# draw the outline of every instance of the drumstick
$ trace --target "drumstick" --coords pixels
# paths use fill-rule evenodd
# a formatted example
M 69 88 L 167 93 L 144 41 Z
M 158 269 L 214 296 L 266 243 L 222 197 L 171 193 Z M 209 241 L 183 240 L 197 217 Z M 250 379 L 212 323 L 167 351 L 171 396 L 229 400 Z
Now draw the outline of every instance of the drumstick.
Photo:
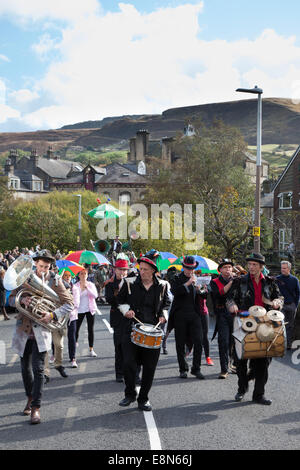
M 267 353 L 269 351 L 279 335 L 282 333 L 284 326 L 285 325 L 289 322 L 285 322 L 280 329 L 275 337 L 272 342 L 267 349 Z
M 161 322 L 159 321 L 155 327 L 153 328 L 156 329 Z
M 133 315 L 133 318 L 140 324 L 144 326 L 144 324 Z

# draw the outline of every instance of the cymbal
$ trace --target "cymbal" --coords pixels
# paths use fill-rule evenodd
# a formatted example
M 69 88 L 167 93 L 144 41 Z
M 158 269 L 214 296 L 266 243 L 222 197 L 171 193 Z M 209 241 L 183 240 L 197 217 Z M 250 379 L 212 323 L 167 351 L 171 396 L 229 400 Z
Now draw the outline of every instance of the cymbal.
M 283 321 L 285 317 L 283 313 L 277 310 L 271 310 L 267 312 L 267 316 L 270 320 L 275 321 Z
M 255 317 L 261 317 L 265 316 L 267 312 L 265 308 L 260 306 L 256 306 L 256 305 L 249 308 L 249 314 Z

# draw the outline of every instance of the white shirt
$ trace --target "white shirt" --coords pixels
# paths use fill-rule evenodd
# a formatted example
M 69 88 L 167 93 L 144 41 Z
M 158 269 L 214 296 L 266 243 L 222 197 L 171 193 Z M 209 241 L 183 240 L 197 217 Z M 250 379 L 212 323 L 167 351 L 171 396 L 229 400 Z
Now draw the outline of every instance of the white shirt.
M 84 291 L 81 291 L 80 296 L 80 303 L 78 309 L 78 313 L 82 313 L 89 312 L 89 305 L 88 292 L 86 288 Z

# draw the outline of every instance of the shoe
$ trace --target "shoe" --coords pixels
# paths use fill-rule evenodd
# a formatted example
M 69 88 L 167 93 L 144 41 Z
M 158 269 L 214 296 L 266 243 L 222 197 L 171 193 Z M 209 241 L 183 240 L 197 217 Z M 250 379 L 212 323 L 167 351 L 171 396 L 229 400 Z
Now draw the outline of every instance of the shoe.
M 50 381 L 50 377 L 46 375 L 44 375 L 44 383 L 45 385 L 49 383 Z
M 123 377 L 121 376 L 116 376 L 116 382 L 121 383 L 125 382 L 124 381 Z
M 152 407 L 149 401 L 145 402 L 139 402 L 138 405 L 138 409 L 142 411 L 151 411 L 152 409 Z
M 252 401 L 258 404 L 265 405 L 270 405 L 272 404 L 272 400 L 268 399 L 267 399 L 263 396 L 259 398 L 253 398 Z
M 201 372 L 199 371 L 195 372 L 191 371 L 191 374 L 195 376 L 196 378 L 200 380 L 204 380 L 205 378 Z
M 210 366 L 213 366 L 214 364 L 214 363 L 210 357 L 207 357 L 206 360 L 206 364 Z
M 66 374 L 65 370 L 63 366 L 59 366 L 54 368 L 59 372 L 61 376 L 65 378 L 68 377 L 67 372 Z
M 23 411 L 23 415 L 29 416 L 30 414 L 31 416 L 31 407 L 32 397 L 28 397 L 28 400 L 26 405 Z
M 41 421 L 39 409 L 38 407 L 32 407 L 31 410 L 31 424 L 39 424 Z
M 89 356 L 92 357 L 97 357 L 97 355 L 94 350 L 90 350 L 89 352 Z
M 163 350 L 162 354 L 167 355 L 168 354 L 168 350 L 165 348 L 163 348 Z
M 119 404 L 119 406 L 126 407 L 128 406 L 135 401 L 136 401 L 136 398 L 125 397 Z
M 235 401 L 239 402 L 240 400 L 241 402 L 244 397 L 244 394 L 239 392 L 235 395 Z
M 229 375 L 228 372 L 222 372 L 220 373 L 218 378 L 221 379 L 226 379 L 228 376 Z
M 179 377 L 183 379 L 185 379 L 189 376 L 187 376 L 187 372 L 180 372 L 180 376 Z
M 78 368 L 78 367 L 77 363 L 75 359 L 74 358 L 71 362 L 71 368 Z

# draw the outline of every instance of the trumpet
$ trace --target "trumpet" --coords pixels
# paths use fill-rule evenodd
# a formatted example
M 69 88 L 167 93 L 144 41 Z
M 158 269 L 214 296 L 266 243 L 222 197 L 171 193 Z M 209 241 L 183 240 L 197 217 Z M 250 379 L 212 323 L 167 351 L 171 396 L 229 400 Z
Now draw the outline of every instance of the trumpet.
M 5 274 L 3 281 L 4 288 L 9 291 L 17 289 L 26 283 L 26 287 L 22 288 L 16 295 L 15 301 L 15 305 L 18 311 L 23 314 L 36 323 L 52 332 L 62 330 L 67 324 L 70 315 L 65 315 L 61 320 L 53 319 L 47 324 L 42 321 L 43 315 L 49 313 L 53 313 L 55 309 L 60 306 L 60 300 L 58 295 L 42 280 L 33 272 L 33 263 L 30 256 L 23 255 L 16 259 L 9 267 Z M 31 296 L 30 306 L 24 306 L 21 298 Z

